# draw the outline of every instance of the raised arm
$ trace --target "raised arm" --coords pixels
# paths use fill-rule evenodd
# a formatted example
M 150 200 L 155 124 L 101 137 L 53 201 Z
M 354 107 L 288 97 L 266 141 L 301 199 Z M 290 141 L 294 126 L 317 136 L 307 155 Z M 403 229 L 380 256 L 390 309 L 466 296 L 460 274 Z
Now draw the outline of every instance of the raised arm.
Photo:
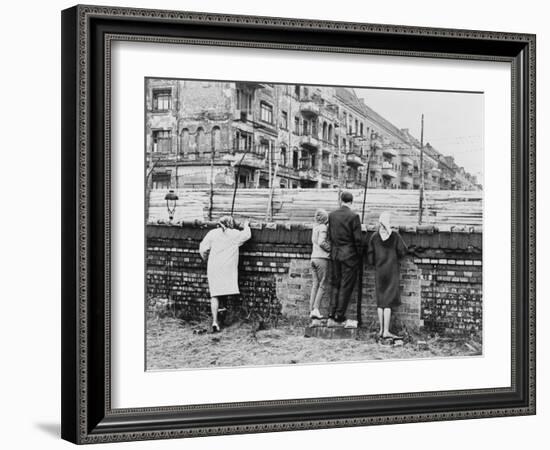
M 396 233 L 397 240 L 396 247 L 397 255 L 399 259 L 403 258 L 408 252 L 408 250 L 407 246 L 402 238 L 399 234 L 400 233 Z
M 243 226 L 243 230 L 239 231 L 238 238 L 237 236 L 238 245 L 240 246 L 242 245 L 251 238 L 251 230 L 249 225 L 249 221 L 245 221 Z

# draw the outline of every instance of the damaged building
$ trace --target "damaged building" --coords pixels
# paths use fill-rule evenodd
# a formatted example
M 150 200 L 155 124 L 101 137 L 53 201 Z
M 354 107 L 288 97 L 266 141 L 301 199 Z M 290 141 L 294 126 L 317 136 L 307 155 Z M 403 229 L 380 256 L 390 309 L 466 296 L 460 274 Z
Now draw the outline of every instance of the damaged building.
M 183 80 L 148 78 L 146 82 L 146 134 L 147 184 L 153 189 L 198 188 L 208 187 L 231 188 L 237 183 L 240 188 L 361 188 L 418 189 L 421 183 L 420 164 L 420 143 L 405 129 L 400 129 L 372 109 L 350 89 L 338 87 L 277 84 L 244 81 L 236 82 Z M 431 146 L 425 145 L 423 160 L 425 189 L 478 189 L 477 180 L 456 164 L 453 159 L 442 155 Z

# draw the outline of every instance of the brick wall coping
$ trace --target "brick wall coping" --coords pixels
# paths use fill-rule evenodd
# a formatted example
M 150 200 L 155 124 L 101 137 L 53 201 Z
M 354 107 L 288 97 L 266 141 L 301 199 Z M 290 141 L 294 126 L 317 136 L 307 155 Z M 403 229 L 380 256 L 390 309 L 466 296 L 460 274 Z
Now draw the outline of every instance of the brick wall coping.
M 481 254 L 483 241 L 483 237 L 479 227 L 468 227 L 464 228 L 456 227 L 451 230 L 442 231 L 432 226 L 418 226 L 416 227 L 402 227 L 396 228 L 408 246 L 421 249 L 465 250 L 472 253 Z M 252 230 L 252 238 L 250 243 L 261 244 L 274 244 L 311 245 L 311 224 L 285 223 L 258 223 L 252 222 L 250 226 Z M 160 223 L 147 225 L 147 237 L 155 239 L 172 239 L 201 240 L 207 232 L 217 226 L 216 222 L 184 221 L 176 224 Z M 376 230 L 375 226 L 364 227 L 365 241 Z
M 430 225 L 418 225 L 416 226 L 401 226 L 392 228 L 400 232 L 433 233 L 441 232 L 462 233 L 477 233 L 482 234 L 482 226 L 458 225 L 442 225 L 438 226 Z M 303 222 L 262 222 L 250 221 L 250 228 L 259 230 L 266 229 L 304 230 L 313 228 L 313 222 Z M 218 221 L 208 221 L 194 220 L 173 222 L 160 220 L 147 222 L 147 226 L 163 226 L 185 228 L 189 228 L 210 229 L 218 226 Z M 363 231 L 376 231 L 378 225 L 370 224 L 368 225 L 362 225 Z

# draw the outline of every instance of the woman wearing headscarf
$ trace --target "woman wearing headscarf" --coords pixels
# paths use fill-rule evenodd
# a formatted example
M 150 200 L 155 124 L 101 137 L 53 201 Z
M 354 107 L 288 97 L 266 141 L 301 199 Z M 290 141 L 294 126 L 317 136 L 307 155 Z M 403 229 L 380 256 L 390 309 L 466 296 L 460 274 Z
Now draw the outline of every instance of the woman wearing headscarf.
M 394 338 L 398 337 L 389 331 L 392 309 L 400 305 L 400 275 L 399 262 L 407 253 L 407 247 L 400 235 L 391 228 L 390 212 L 383 212 L 379 218 L 379 224 L 378 231 L 371 236 L 367 249 L 367 262 L 375 267 L 375 279 L 377 306 L 377 310 L 380 328 L 379 329 L 379 336 L 386 338 Z
M 212 332 L 220 332 L 218 321 L 219 297 L 239 294 L 238 275 L 239 247 L 252 237 L 248 221 L 245 222 L 242 230 L 236 229 L 233 217 L 229 216 L 222 216 L 218 222 L 218 227 L 208 232 L 200 244 L 199 248 L 199 252 L 203 260 L 207 260 L 207 275 L 211 299 L 212 325 Z
M 310 298 L 310 318 L 318 319 L 322 318 L 319 308 L 322 300 L 325 295 L 326 291 L 330 253 L 331 248 L 327 233 L 328 213 L 323 209 L 317 209 L 314 216 L 314 225 L 312 231 L 312 248 L 311 261 L 313 280 Z

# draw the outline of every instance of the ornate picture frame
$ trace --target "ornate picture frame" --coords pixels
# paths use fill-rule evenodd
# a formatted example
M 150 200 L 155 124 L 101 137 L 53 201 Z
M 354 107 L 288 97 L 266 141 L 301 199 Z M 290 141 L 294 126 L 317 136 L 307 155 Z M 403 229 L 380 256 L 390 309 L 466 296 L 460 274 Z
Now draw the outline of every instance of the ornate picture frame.
M 78 444 L 338 427 L 535 414 L 535 35 L 523 34 L 248 16 L 241 16 L 78 5 L 62 12 L 62 438 Z M 111 401 L 111 264 L 111 141 L 111 45 L 117 41 L 152 42 L 160 44 L 188 44 L 267 49 L 294 50 L 461 60 L 500 61 L 511 64 L 512 232 L 512 299 L 511 386 L 482 389 L 332 397 L 123 409 L 113 409 Z

